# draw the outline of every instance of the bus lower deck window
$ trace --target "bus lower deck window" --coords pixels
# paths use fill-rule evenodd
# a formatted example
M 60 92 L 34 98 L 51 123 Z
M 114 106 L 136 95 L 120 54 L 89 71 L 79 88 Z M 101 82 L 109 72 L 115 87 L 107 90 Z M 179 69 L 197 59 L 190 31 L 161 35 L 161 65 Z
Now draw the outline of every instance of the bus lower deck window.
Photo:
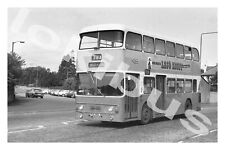
M 175 79 L 169 78 L 167 80 L 167 93 L 175 93 Z
M 186 79 L 185 82 L 185 92 L 187 93 L 191 93 L 192 91 L 192 80 L 190 79 Z
M 176 89 L 177 93 L 183 93 L 184 91 L 184 79 L 177 79 L 176 85 L 177 83 Z

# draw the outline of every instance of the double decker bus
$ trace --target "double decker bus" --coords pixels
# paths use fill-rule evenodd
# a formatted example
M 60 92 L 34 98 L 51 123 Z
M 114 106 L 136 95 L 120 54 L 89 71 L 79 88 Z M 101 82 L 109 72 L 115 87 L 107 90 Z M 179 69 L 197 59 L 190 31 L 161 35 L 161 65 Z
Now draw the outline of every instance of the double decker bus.
M 77 73 L 79 86 L 76 97 L 76 118 L 79 119 L 104 121 L 115 122 L 125 122 L 139 120 L 141 124 L 148 124 L 152 119 L 166 115 L 152 110 L 147 103 L 149 96 L 154 88 L 160 91 L 161 94 L 156 103 L 156 107 L 161 110 L 167 109 L 173 99 L 179 101 L 181 105 L 176 112 L 176 115 L 183 114 L 187 109 L 200 110 L 200 100 L 201 96 L 198 87 L 200 80 L 200 67 L 199 54 L 197 48 L 188 45 L 183 43 L 138 31 L 122 25 L 114 25 L 97 25 L 84 28 L 80 33 L 80 40 L 79 49 L 77 52 Z

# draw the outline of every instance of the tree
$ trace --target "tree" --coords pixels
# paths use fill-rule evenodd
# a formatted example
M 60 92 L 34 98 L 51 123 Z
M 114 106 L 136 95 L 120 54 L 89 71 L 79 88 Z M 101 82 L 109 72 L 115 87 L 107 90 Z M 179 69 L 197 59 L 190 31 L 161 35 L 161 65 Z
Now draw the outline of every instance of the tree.
M 76 84 L 77 86 L 75 78 L 71 77 L 73 78 L 69 78 L 65 80 L 63 85 L 63 89 L 70 90 L 76 90 Z
M 76 72 L 75 63 L 74 65 L 73 61 L 69 55 L 65 55 L 67 56 L 64 56 L 59 67 L 58 72 L 58 78 L 61 85 L 63 85 L 65 80 L 72 77 L 75 78 L 76 76 Z
M 8 53 L 8 102 L 14 101 L 15 99 L 15 87 L 14 89 L 15 85 L 19 82 L 17 82 L 20 77 L 21 77 L 22 73 L 22 67 L 25 63 L 25 62 L 20 56 L 15 53 Z
M 20 80 L 20 84 L 26 85 L 33 84 L 34 84 L 41 87 L 46 87 L 59 86 L 58 77 L 57 73 L 55 72 L 51 72 L 49 68 L 42 67 L 38 66 L 39 67 L 30 67 L 23 69 L 23 74 Z
M 8 53 L 8 77 L 9 77 L 16 80 L 20 78 L 22 74 L 22 66 L 25 65 L 25 60 L 23 60 L 20 56 L 15 53 Z

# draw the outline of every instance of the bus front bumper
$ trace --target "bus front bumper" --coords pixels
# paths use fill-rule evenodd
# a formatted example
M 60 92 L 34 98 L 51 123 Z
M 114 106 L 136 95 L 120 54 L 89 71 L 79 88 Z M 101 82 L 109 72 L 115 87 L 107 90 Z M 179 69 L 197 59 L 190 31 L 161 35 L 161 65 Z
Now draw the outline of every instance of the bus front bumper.
M 116 114 L 104 113 L 100 113 L 84 112 L 80 112 L 76 111 L 76 113 L 75 118 L 79 120 L 79 119 L 81 120 L 96 121 L 102 121 L 117 122 L 123 122 L 123 120 L 119 119 L 118 115 Z

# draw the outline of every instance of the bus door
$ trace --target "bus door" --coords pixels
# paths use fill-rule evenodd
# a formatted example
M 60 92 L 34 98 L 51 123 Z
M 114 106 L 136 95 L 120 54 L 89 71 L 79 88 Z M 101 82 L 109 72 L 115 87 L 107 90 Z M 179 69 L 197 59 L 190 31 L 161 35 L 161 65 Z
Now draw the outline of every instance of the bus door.
M 139 79 L 139 75 L 137 74 L 128 73 L 130 74 L 126 74 L 125 83 L 126 87 L 125 102 L 125 117 L 126 119 L 137 118 L 138 116 L 138 103 L 139 95 L 138 97 L 139 87 L 139 80 L 136 79 Z
M 164 110 L 165 96 L 165 80 L 166 76 L 162 75 L 156 75 L 156 89 L 160 91 L 161 93 L 161 94 L 157 101 L 156 106 L 160 109 Z

